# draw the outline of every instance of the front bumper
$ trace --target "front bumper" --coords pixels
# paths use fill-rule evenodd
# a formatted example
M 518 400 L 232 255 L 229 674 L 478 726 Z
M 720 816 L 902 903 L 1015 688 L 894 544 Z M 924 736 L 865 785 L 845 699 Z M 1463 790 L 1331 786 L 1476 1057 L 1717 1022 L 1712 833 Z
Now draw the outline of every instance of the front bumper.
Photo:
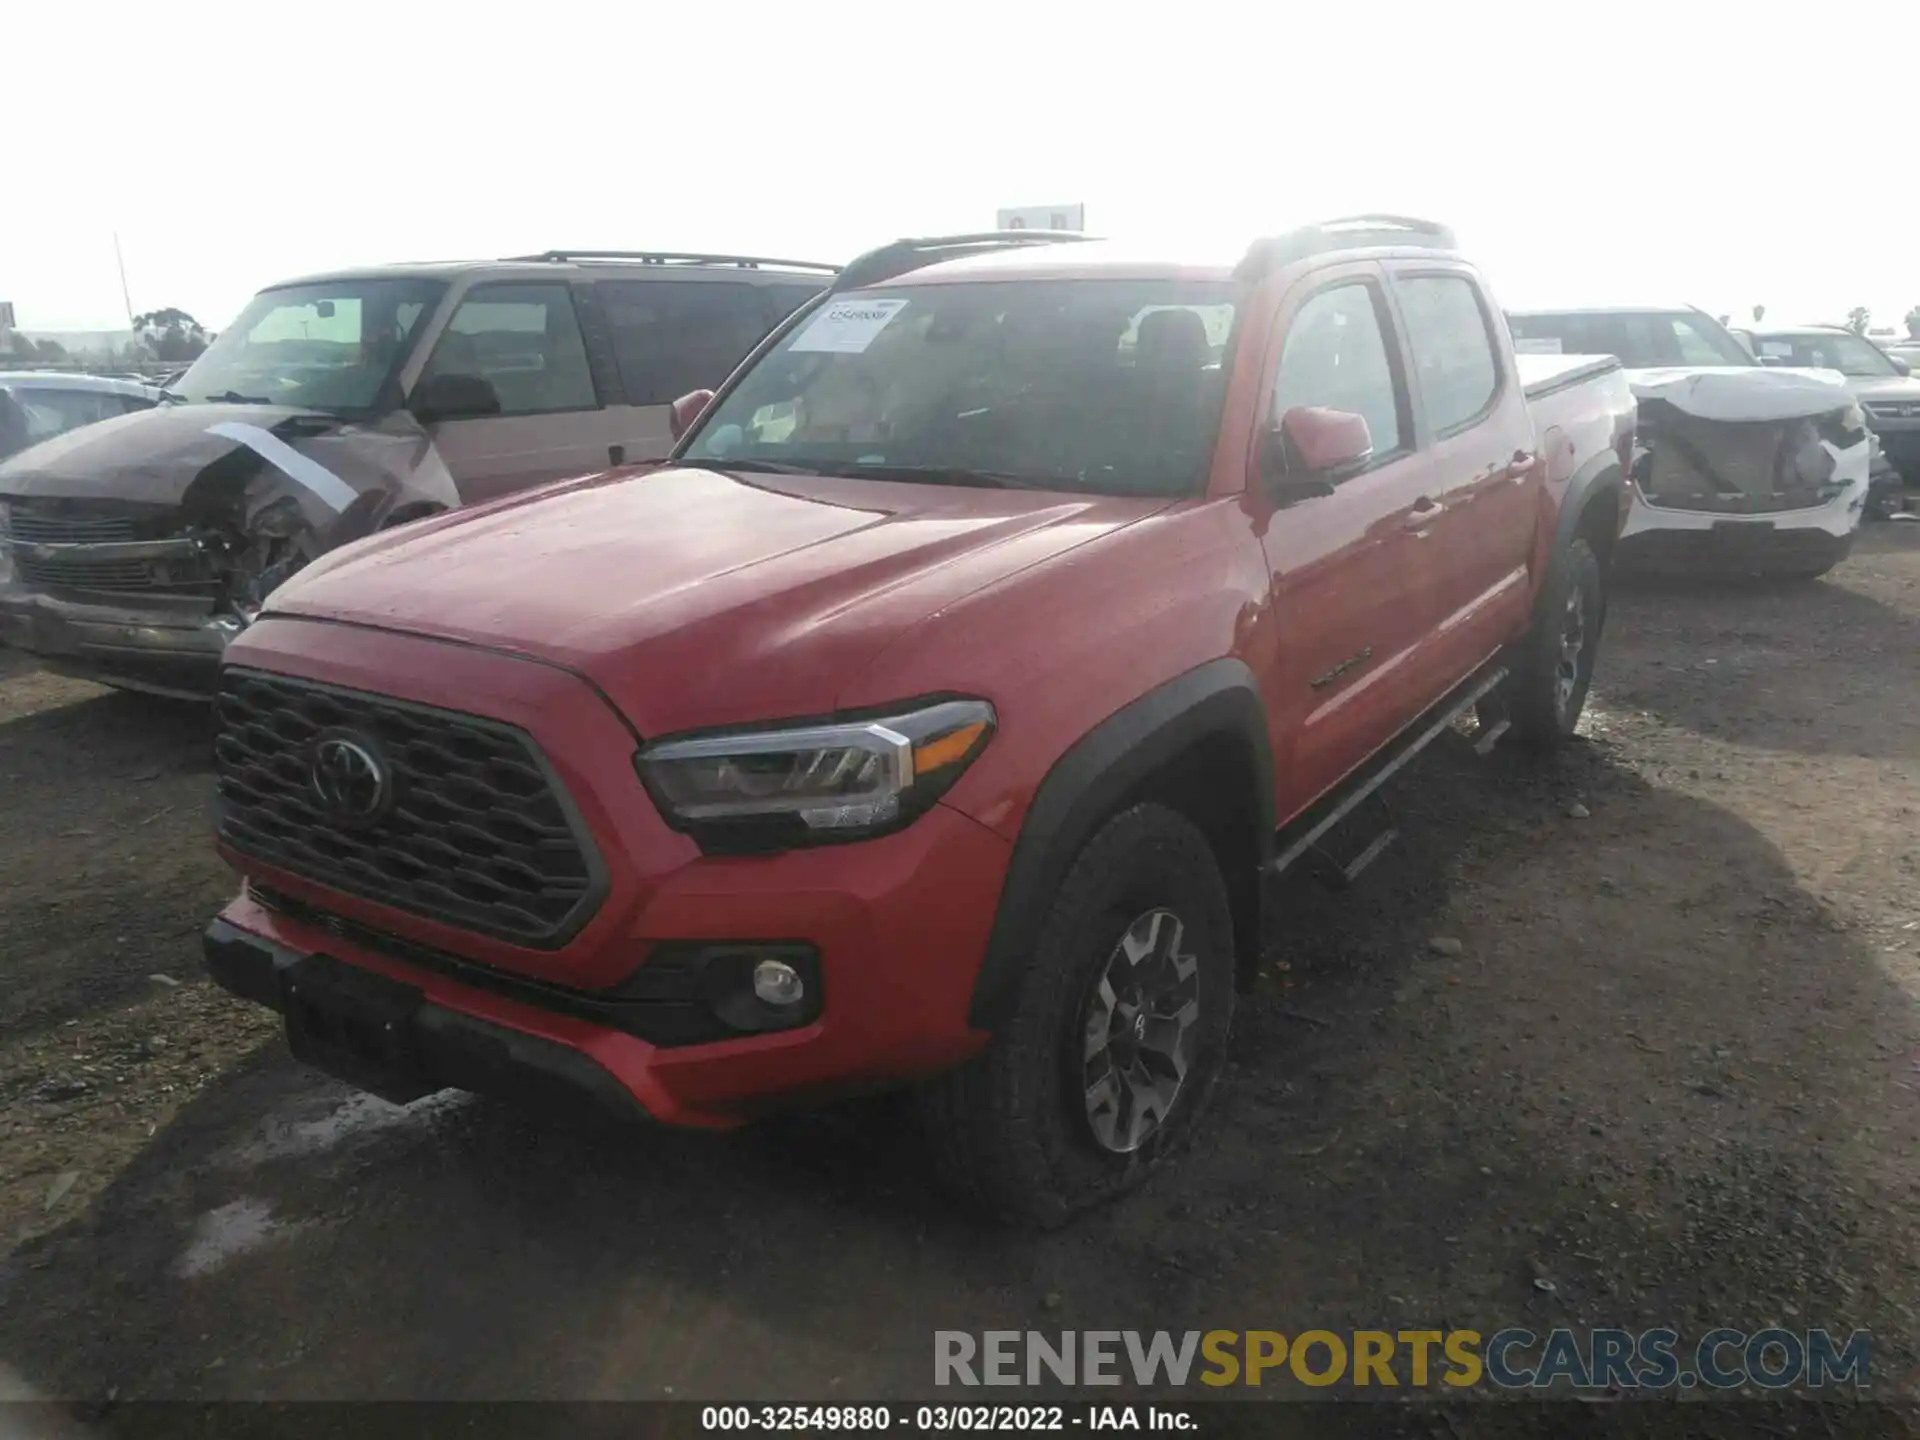
M 1828 445 L 1836 460 L 1834 479 L 1842 487 L 1832 499 L 1818 506 L 1746 516 L 1652 505 L 1634 485 L 1616 559 L 1624 568 L 1661 573 L 1769 574 L 1797 572 L 1837 563 L 1847 555 L 1864 518 L 1870 489 L 1870 445 L 1864 441 L 1844 449 Z
M 616 1117 L 643 1118 L 646 1112 L 614 1078 L 583 1051 L 431 1001 L 401 985 L 395 993 L 414 997 L 397 1011 L 376 1045 L 317 1041 L 309 1029 L 290 1021 L 298 1054 L 366 1090 L 398 1104 L 446 1088 L 570 1103 L 584 1097 Z M 206 964 L 213 979 L 229 992 L 286 1014 L 301 1005 L 299 978 L 315 963 L 313 959 L 217 918 L 203 936 Z
M 242 623 L 236 617 L 211 615 L 205 602 L 190 599 L 173 606 L 160 597 L 134 604 L 105 597 L 94 599 L 63 598 L 13 582 L 0 582 L 0 641 L 34 656 L 49 669 L 111 684 L 180 698 L 205 699 L 211 694 L 221 654 Z
M 220 844 L 249 885 L 220 916 L 228 930 L 295 956 L 321 955 L 417 991 L 420 1013 L 450 1012 L 584 1056 L 655 1120 L 686 1126 L 729 1127 L 768 1111 L 918 1079 L 960 1064 L 987 1040 L 967 1022 L 974 984 L 995 921 L 1012 848 L 1005 838 L 943 803 L 900 831 L 868 840 L 764 855 L 708 855 L 665 824 L 634 772 L 635 736 L 601 693 L 572 672 L 494 651 L 375 629 L 266 615 L 247 628 L 229 652 L 228 663 L 471 715 L 519 728 L 538 749 L 593 840 L 605 867 L 604 898 L 565 943 L 543 949 L 483 934 L 314 880 Z M 697 1034 L 608 1006 L 658 990 L 660 966 L 694 948 L 802 946 L 816 959 L 825 1008 L 795 1029 Z M 496 1067 L 487 1088 L 513 1087 L 527 1066 Z M 468 1084 L 449 1069 L 428 1067 L 420 1083 Z M 228 987 L 271 1004 L 272 986 L 241 981 Z

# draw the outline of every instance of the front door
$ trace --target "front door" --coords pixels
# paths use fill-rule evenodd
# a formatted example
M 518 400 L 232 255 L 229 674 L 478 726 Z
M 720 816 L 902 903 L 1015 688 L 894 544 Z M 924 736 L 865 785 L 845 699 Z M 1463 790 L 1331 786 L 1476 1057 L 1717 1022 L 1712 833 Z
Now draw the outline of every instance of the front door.
M 609 446 L 621 443 L 619 415 L 604 408 L 595 384 L 569 286 L 563 282 L 491 282 L 470 288 L 450 316 L 423 368 L 422 379 L 440 374 L 474 375 L 488 382 L 501 404 L 498 416 L 438 421 L 431 426 L 432 438 L 465 504 L 487 500 L 546 480 L 591 473 L 609 466 Z
M 1266 518 L 1263 542 L 1269 565 L 1281 663 L 1265 694 L 1273 722 L 1280 815 L 1289 817 L 1331 787 L 1413 720 L 1429 700 L 1419 647 L 1434 623 L 1437 567 L 1428 554 L 1437 509 L 1430 461 L 1417 450 L 1404 358 L 1377 267 L 1363 264 L 1317 274 L 1286 302 L 1275 357 L 1270 360 L 1267 427 L 1295 406 L 1329 407 L 1364 416 L 1373 442 L 1373 459 L 1365 471 L 1341 482 L 1333 494 L 1282 505 Z

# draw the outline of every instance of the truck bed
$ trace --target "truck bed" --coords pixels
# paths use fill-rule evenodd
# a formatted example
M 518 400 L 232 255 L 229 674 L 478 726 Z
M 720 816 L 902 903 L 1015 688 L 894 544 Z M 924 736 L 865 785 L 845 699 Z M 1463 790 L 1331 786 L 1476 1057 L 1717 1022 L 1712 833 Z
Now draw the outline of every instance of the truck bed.
M 1616 357 L 1608 356 L 1516 353 L 1516 369 L 1528 400 L 1537 400 L 1611 370 L 1621 370 L 1621 363 Z
M 1601 453 L 1612 451 L 1625 467 L 1638 408 L 1626 373 L 1617 358 L 1606 356 L 1516 354 L 1516 369 L 1547 461 L 1549 483 L 1563 482 Z

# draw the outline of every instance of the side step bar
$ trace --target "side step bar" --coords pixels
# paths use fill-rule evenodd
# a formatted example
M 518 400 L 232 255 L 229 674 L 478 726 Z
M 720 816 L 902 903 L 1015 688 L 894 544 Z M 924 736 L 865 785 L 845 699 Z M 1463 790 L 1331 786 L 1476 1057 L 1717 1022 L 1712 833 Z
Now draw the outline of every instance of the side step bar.
M 1482 670 L 1425 713 L 1415 724 L 1375 755 L 1360 772 L 1360 778 L 1348 782 L 1335 799 L 1325 799 L 1276 834 L 1276 854 L 1267 867 L 1270 874 L 1284 873 L 1307 854 L 1320 850 L 1322 839 L 1463 714 L 1507 680 L 1510 670 L 1501 663 Z M 1390 828 L 1382 832 L 1353 861 L 1333 867 L 1347 884 L 1387 848 L 1398 832 Z M 1505 731 L 1508 723 L 1502 719 L 1476 736 L 1475 749 L 1485 754 Z

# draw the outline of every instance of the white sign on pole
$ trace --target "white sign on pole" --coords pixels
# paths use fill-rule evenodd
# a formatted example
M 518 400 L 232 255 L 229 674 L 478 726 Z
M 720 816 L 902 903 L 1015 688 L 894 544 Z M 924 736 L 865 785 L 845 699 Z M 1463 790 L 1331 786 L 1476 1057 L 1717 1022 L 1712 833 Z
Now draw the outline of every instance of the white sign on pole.
M 997 228 L 1005 230 L 1035 229 L 1046 230 L 1084 231 L 1084 204 L 1076 203 L 1068 205 L 1038 206 L 1002 209 L 997 212 Z

